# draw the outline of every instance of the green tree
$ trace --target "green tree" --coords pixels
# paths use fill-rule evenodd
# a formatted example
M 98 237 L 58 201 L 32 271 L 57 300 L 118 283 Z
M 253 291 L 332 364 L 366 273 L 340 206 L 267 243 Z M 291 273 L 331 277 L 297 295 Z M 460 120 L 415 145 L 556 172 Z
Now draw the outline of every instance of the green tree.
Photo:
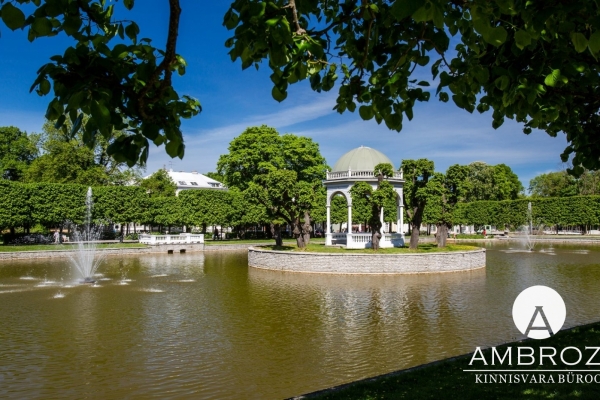
M 574 196 L 578 194 L 577 181 L 575 178 L 564 171 L 552 172 L 539 175 L 530 180 L 529 187 L 530 195 L 534 197 L 559 197 Z
M 15 127 L 0 127 L 0 173 L 2 179 L 14 181 L 22 181 L 29 166 L 34 159 L 38 156 L 37 141 L 37 135 L 30 137 L 24 132 Z
M 124 133 L 115 131 L 110 139 L 99 138 L 91 148 L 84 143 L 83 134 L 79 133 L 70 138 L 66 136 L 47 120 L 43 128 L 43 132 L 38 142 L 43 153 L 32 162 L 25 175 L 27 181 L 32 182 L 63 183 L 75 183 L 90 186 L 97 186 L 113 184 L 125 184 L 124 180 L 134 177 L 138 172 L 134 170 L 125 169 L 125 164 L 117 161 L 108 154 L 108 147 Z
M 175 196 L 177 186 L 169 176 L 167 171 L 163 169 L 159 169 L 158 171 L 146 178 L 141 180 L 139 183 L 140 187 L 146 190 L 146 191 L 150 197 L 171 197 Z
M 457 165 L 453 165 L 448 168 L 446 174 L 438 173 L 434 173 L 429 180 L 426 186 L 425 191 L 428 197 L 423 215 L 424 222 L 436 225 L 436 240 L 439 247 L 445 247 L 448 231 L 456 222 L 460 222 L 460 216 L 457 215 L 456 208 L 459 203 L 464 200 L 465 179 L 468 173 L 468 167 Z
M 497 129 L 508 117 L 523 124 L 525 134 L 536 128 L 554 136 L 563 131 L 569 144 L 561 156 L 564 162 L 574 153 L 572 173 L 579 174 L 585 169 L 600 169 L 600 141 L 596 140 L 600 119 L 597 111 L 600 107 L 600 67 L 596 59 L 600 54 L 600 22 L 597 18 L 599 7 L 596 1 L 586 0 L 575 3 L 556 0 L 540 2 L 518 2 L 503 0 L 444 1 L 380 0 L 338 2 L 322 0 L 305 1 L 295 0 L 234 0 L 224 19 L 224 25 L 235 33 L 226 42 L 232 60 L 240 59 L 242 67 L 258 66 L 267 58 L 273 84 L 272 95 L 278 102 L 286 99 L 288 85 L 308 79 L 312 89 L 319 92 L 331 90 L 340 79 L 336 108 L 339 113 L 358 110 L 362 119 L 383 122 L 391 129 L 401 131 L 404 117 L 412 120 L 415 103 L 430 100 L 429 81 L 439 81 L 435 96 L 445 103 L 452 99 L 456 106 L 470 112 L 492 110 L 492 126 Z M 431 71 L 431 79 L 424 80 L 426 69 Z
M 0 229 L 4 229 L 8 228 L 14 234 L 16 227 L 23 226 L 29 227 L 33 222 L 30 203 L 31 188 L 27 185 L 15 182 L 0 180 Z
M 500 164 L 492 166 L 480 161 L 466 165 L 461 173 L 465 175 L 462 185 L 462 195 L 464 201 L 497 200 L 509 200 L 517 199 L 524 189 L 517 175 L 513 172 L 511 168 L 504 164 Z
M 434 173 L 434 162 L 426 159 L 419 159 L 417 160 L 402 160 L 401 167 L 403 171 L 405 181 L 404 186 L 404 194 L 403 198 L 406 215 L 411 228 L 410 249 L 416 249 L 418 245 L 420 227 L 422 223 L 424 210 L 430 195 L 427 186 L 429 179 Z
M 600 194 L 600 173 L 596 171 L 583 170 L 585 171 L 577 178 L 570 175 L 565 171 L 552 172 L 539 175 L 530 180 L 529 189 L 530 195 L 534 197 L 565 197 L 581 195 L 596 195 Z
M 226 186 L 243 191 L 250 201 L 262 205 L 271 223 L 272 232 L 277 244 L 281 245 L 280 229 L 283 222 L 292 226 L 294 236 L 301 248 L 308 244 L 311 229 L 310 212 L 320 206 L 321 181 L 324 179 L 327 167 L 325 160 L 320 154 L 318 145 L 309 138 L 289 134 L 281 135 L 274 129 L 263 125 L 259 127 L 249 127 L 229 144 L 229 153 L 220 157 L 217 166 L 218 174 L 223 175 Z
M 208 172 L 203 175 L 205 175 L 210 178 L 222 183 L 223 183 L 225 179 L 224 176 L 216 172 Z
M 179 96 L 172 86 L 172 74 L 176 71 L 180 76 L 185 73 L 186 61 L 175 52 L 181 11 L 179 0 L 169 0 L 170 12 L 165 50 L 154 47 L 149 39 L 138 39 L 140 29 L 136 23 L 127 18 L 126 11 L 132 9 L 135 1 L 109 2 L 102 0 L 73 1 L 69 0 L 44 1 L 38 0 L 0 0 L 0 18 L 10 30 L 27 30 L 29 40 L 65 34 L 69 39 L 69 45 L 62 54 L 51 57 L 51 62 L 42 66 L 32 87 L 40 96 L 48 95 L 53 88 L 53 97 L 47 108 L 46 117 L 71 138 L 82 129 L 84 143 L 91 146 L 101 137 L 110 139 L 113 130 L 128 131 L 127 135 L 120 136 L 108 147 L 108 154 L 131 166 L 137 163 L 145 164 L 151 140 L 156 145 L 165 144 L 166 152 L 172 157 L 184 157 L 184 146 L 180 126 L 182 118 L 189 118 L 200 113 L 200 102 L 188 96 Z M 65 123 L 68 119 L 73 125 L 68 129 Z M 84 123 L 83 115 L 91 117 Z
M 591 195 L 600 195 L 600 171 L 592 171 L 586 170 L 578 179 L 579 194 L 584 196 Z
M 254 226 L 258 224 L 269 224 L 270 222 L 266 213 L 265 207 L 249 200 L 245 193 L 236 188 L 229 188 L 229 192 L 231 197 L 227 219 L 229 225 L 236 227 L 237 233 L 239 238 L 243 238 L 246 231 L 249 226 Z
M 182 210 L 185 215 L 184 220 L 186 224 L 203 227 L 203 232 L 205 233 L 207 225 L 223 225 L 229 222 L 232 211 L 232 196 L 228 191 L 204 189 L 198 190 L 185 190 L 180 192 L 178 197 L 181 203 Z
M 378 180 L 377 187 L 374 189 L 368 184 L 364 182 L 358 182 L 350 190 L 353 199 L 364 199 L 367 203 L 370 211 L 369 216 L 368 223 L 371 229 L 372 235 L 371 243 L 374 250 L 379 250 L 379 243 L 382 236 L 381 229 L 382 225 L 381 216 L 382 209 L 385 205 L 390 203 L 388 199 L 394 199 L 396 196 L 392 185 L 384 179 L 393 176 L 393 165 L 386 163 L 380 163 L 373 168 Z

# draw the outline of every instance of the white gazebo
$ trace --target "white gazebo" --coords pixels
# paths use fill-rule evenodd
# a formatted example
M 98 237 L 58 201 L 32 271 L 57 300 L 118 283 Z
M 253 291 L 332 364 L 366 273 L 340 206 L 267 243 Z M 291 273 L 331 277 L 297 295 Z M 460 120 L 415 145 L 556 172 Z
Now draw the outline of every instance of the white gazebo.
M 378 181 L 374 171 L 376 164 L 387 163 L 394 165 L 390 159 L 382 153 L 374 149 L 362 146 L 346 153 L 336 162 L 331 172 L 327 171 L 327 178 L 323 183 L 327 190 L 327 208 L 326 245 L 345 244 L 347 248 L 359 249 L 371 247 L 372 232 L 352 232 L 352 199 L 349 191 L 356 182 L 366 182 L 376 189 Z M 394 172 L 394 176 L 387 179 L 397 194 L 397 211 L 398 215 L 397 224 L 398 233 L 383 232 L 379 247 L 399 247 L 404 245 L 404 236 L 402 232 L 403 220 L 403 174 L 401 170 Z M 331 227 L 331 202 L 333 197 L 338 194 L 343 195 L 347 201 L 348 211 L 348 224 L 347 232 L 341 232 L 333 233 Z M 383 222 L 383 208 L 381 218 L 382 226 L 385 226 Z

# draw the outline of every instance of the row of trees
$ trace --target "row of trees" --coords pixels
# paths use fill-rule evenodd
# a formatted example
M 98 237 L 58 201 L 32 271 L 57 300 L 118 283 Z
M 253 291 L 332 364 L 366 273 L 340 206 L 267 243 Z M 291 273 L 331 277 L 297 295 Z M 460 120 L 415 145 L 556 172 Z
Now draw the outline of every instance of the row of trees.
M 254 224 L 269 223 L 261 209 L 248 203 L 239 191 L 192 190 L 184 191 L 177 197 L 151 197 L 144 188 L 133 186 L 105 186 L 93 188 L 93 220 L 98 221 L 125 224 L 132 223 L 169 226 L 204 226 L 216 224 L 243 227 Z M 27 184 L 0 180 L 0 229 L 9 229 L 14 232 L 17 227 L 28 229 L 38 224 L 48 228 L 61 226 L 67 221 L 82 223 L 85 213 L 85 201 L 87 186 L 72 184 Z

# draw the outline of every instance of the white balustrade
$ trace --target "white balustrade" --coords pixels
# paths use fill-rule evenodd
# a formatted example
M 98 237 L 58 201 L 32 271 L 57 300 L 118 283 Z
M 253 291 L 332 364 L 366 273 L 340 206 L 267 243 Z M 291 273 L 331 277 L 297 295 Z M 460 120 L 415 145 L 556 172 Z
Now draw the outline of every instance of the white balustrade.
M 143 244 L 153 245 L 174 244 L 199 244 L 204 243 L 204 234 L 189 234 L 185 234 L 175 235 L 166 234 L 168 235 L 155 235 L 143 234 L 139 235 L 139 242 Z
M 370 178 L 375 179 L 377 178 L 373 171 L 356 171 L 348 170 L 350 171 L 327 172 L 326 179 L 329 180 L 333 180 L 353 178 Z M 396 179 L 403 179 L 403 170 L 394 171 L 393 178 Z

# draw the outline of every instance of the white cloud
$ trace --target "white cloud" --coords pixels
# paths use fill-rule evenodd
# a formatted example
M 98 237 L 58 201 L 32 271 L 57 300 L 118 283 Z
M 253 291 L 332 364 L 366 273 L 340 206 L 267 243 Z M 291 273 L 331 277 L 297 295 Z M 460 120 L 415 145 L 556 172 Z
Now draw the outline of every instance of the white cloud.
M 240 134 L 249 126 L 266 125 L 273 127 L 285 134 L 287 128 L 299 124 L 313 121 L 322 117 L 337 113 L 331 109 L 335 103 L 331 95 L 324 96 L 312 96 L 313 101 L 306 101 L 300 97 L 301 104 L 290 106 L 278 112 L 247 117 L 239 117 L 239 122 L 224 121 L 228 123 L 214 128 L 195 131 L 189 131 L 185 134 L 186 154 L 183 160 L 172 159 L 166 155 L 163 147 L 151 149 L 147 171 L 152 172 L 159 168 L 172 164 L 175 170 L 197 170 L 201 172 L 214 171 L 219 156 L 225 153 L 232 139 Z M 232 119 L 238 118 L 233 110 Z

